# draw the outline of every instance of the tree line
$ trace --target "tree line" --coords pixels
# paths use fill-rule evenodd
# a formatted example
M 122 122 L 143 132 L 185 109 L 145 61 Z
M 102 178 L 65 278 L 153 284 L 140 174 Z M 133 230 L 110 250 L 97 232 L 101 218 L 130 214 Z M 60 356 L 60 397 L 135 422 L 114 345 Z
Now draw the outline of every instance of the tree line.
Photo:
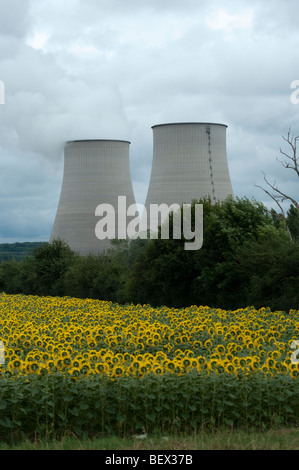
M 24 260 L 33 250 L 39 246 L 41 246 L 43 242 L 17 242 L 13 243 L 4 243 L 0 244 L 0 262 L 7 261 L 12 259 L 19 260 Z
M 184 239 L 172 239 L 170 230 L 170 239 L 140 239 L 125 241 L 114 241 L 109 252 L 98 255 L 81 256 L 74 252 L 62 241 L 56 240 L 51 243 L 44 243 L 34 249 L 31 255 L 20 261 L 12 260 L 0 263 L 0 290 L 9 294 L 23 294 L 61 296 L 107 300 L 122 304 L 136 303 L 179 308 L 195 305 L 207 305 L 218 308 L 235 309 L 251 305 L 257 308 L 266 306 L 272 309 L 286 310 L 299 308 L 299 210 L 292 204 L 283 220 L 273 209 L 269 211 L 262 203 L 246 198 L 227 198 L 224 202 L 213 203 L 207 198 L 192 203 L 194 225 L 194 208 L 197 203 L 203 204 L 203 244 L 201 249 L 188 252 L 184 248 Z

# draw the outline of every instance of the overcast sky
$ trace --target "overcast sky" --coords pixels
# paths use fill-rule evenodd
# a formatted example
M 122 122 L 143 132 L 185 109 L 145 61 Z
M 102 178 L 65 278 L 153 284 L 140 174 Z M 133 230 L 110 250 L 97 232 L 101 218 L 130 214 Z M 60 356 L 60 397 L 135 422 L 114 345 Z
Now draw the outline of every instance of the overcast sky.
M 279 148 L 289 151 L 283 140 L 291 126 L 293 135 L 299 135 L 299 105 L 291 103 L 291 82 L 299 79 L 299 12 L 296 0 L 95 0 L 0 0 L 0 80 L 5 84 L 5 104 L 0 104 L 0 242 L 49 240 L 60 195 L 63 172 L 63 145 L 66 140 L 96 138 L 130 140 L 131 171 L 136 202 L 145 203 L 152 162 L 152 126 L 160 123 L 199 121 L 227 124 L 227 154 L 234 196 L 254 198 L 274 207 L 274 203 L 256 185 L 264 185 L 263 173 L 298 200 L 298 177 L 289 170 L 284 169 L 276 159 L 281 157 Z

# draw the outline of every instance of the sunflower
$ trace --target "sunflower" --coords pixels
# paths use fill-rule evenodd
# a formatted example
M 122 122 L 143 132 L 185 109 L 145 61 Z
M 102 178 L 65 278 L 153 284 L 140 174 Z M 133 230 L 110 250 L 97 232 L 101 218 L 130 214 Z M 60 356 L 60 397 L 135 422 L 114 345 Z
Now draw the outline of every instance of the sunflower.
M 38 372 L 40 368 L 40 364 L 38 362 L 34 361 L 32 361 L 30 367 L 32 372 Z
M 191 359 L 191 367 L 197 368 L 198 364 L 198 360 L 196 358 L 192 358 L 194 359 Z
M 52 352 L 54 354 L 59 354 L 60 348 L 58 345 L 53 345 Z
M 93 363 L 97 362 L 98 358 L 98 356 L 96 352 L 97 351 L 91 351 L 89 355 L 89 359 L 91 363 Z
M 233 364 L 229 362 L 227 362 L 224 366 L 224 371 L 229 373 L 233 373 L 235 372 L 235 368 Z
M 22 365 L 22 361 L 20 359 L 16 359 L 12 361 L 13 368 L 18 369 L 20 369 Z
M 88 374 L 90 370 L 90 368 L 88 364 L 83 364 L 80 368 L 80 374 L 87 375 L 88 375 Z
M 220 363 L 220 364 L 217 365 L 216 372 L 221 374 L 222 373 L 226 370 L 225 369 L 224 365 Z
M 211 339 L 209 339 L 205 341 L 204 345 L 206 349 L 208 349 L 212 346 L 212 342 Z
M 111 372 L 111 376 L 114 377 L 119 377 L 123 375 L 124 373 L 124 368 L 122 366 L 118 365 L 114 366 L 114 367 Z
M 123 341 L 123 336 L 120 334 L 119 333 L 116 337 L 116 340 L 118 344 L 122 343 Z
M 268 373 L 269 372 L 269 368 L 267 364 L 265 362 L 261 367 L 261 371 L 265 373 Z
M 41 365 L 38 372 L 40 375 L 44 376 L 48 374 L 48 369 L 43 365 Z
M 59 358 L 55 360 L 55 366 L 59 369 L 61 369 L 63 366 L 63 360 L 60 358 Z
M 166 370 L 170 372 L 172 372 L 175 368 L 176 364 L 172 361 L 168 361 L 167 363 L 166 361 Z
M 216 349 L 217 353 L 222 354 L 226 353 L 225 352 L 225 346 L 221 344 L 217 346 Z
M 139 371 L 143 374 L 144 374 L 146 373 L 148 369 L 147 370 L 147 365 L 144 363 L 140 365 Z
M 165 360 L 167 356 L 166 355 L 163 351 L 160 351 L 156 353 L 155 358 L 158 362 L 161 362 Z
M 108 343 L 111 348 L 115 348 L 117 345 L 117 341 L 116 343 L 115 339 L 109 339 L 109 342 Z
M 272 368 L 275 367 L 276 361 L 274 359 L 268 358 L 267 359 L 265 363 L 268 365 L 268 368 Z
M 197 360 L 200 365 L 202 365 L 206 364 L 206 358 L 203 356 L 199 356 L 198 355 Z
M 95 372 L 100 373 L 104 373 L 108 372 L 109 368 L 108 366 L 103 363 L 97 363 L 94 367 Z
M 225 355 L 225 359 L 230 362 L 233 360 L 233 355 L 230 353 L 229 353 Z
M 291 370 L 291 374 L 290 372 L 291 377 L 296 378 L 299 376 L 299 371 L 294 369 L 295 370 Z
M 210 359 L 214 359 L 219 360 L 221 356 L 218 352 L 215 352 L 210 355 Z
M 88 347 L 91 348 L 95 348 L 96 346 L 96 341 L 93 339 L 89 340 L 88 341 Z
M 52 352 L 54 347 L 54 343 L 55 342 L 49 341 L 47 342 L 45 347 L 46 351 L 51 352 Z
M 79 377 L 80 375 L 80 369 L 75 367 L 74 367 L 68 370 L 69 375 L 70 374 L 74 377 Z
M 186 358 L 182 360 L 182 365 L 187 368 L 188 367 L 192 364 L 191 363 L 190 359 Z
M 33 355 L 35 361 L 40 361 L 42 356 L 40 353 L 34 353 L 34 357 Z
M 57 370 L 55 363 L 53 360 L 49 360 L 47 363 L 48 370 L 53 371 L 53 372 Z
M 240 358 L 239 360 L 239 364 L 243 369 L 247 364 L 247 362 L 245 358 Z
M 131 354 L 130 354 L 126 352 L 125 352 L 123 356 L 124 361 L 127 362 L 131 361 L 132 359 L 132 358 Z
M 69 367 L 73 366 L 72 365 L 72 361 L 70 357 L 64 357 L 63 361 L 63 365 Z
M 75 358 L 74 360 L 73 358 L 73 364 L 72 364 L 74 368 L 79 368 L 81 364 L 81 361 L 79 359 Z
M 174 370 L 172 371 L 174 372 L 178 375 L 183 375 L 183 370 L 179 364 L 177 363 Z
M 219 363 L 218 359 L 212 359 L 211 361 L 210 359 L 209 366 L 209 367 L 213 369 L 214 368 L 219 364 Z
M 190 350 L 191 349 L 186 349 L 184 352 L 185 356 L 186 356 L 190 358 L 194 357 L 194 351 Z
M 232 333 L 228 332 L 225 334 L 224 340 L 226 341 L 230 340 L 233 336 Z
M 140 366 L 140 362 L 136 359 L 134 359 L 131 364 L 131 366 L 132 368 L 137 370 L 137 368 L 138 370 Z

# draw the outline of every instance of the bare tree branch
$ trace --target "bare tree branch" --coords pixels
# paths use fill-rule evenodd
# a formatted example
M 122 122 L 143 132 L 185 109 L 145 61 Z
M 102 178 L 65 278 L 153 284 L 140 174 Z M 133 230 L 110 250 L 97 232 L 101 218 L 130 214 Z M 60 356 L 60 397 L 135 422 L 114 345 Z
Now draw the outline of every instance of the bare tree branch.
M 273 199 L 280 209 L 282 214 L 283 214 L 283 217 L 285 217 L 285 213 L 282 206 L 279 202 L 279 196 L 271 194 L 271 193 L 264 188 L 258 185 L 254 185 L 257 187 L 263 190 L 269 197 Z M 264 174 L 264 179 L 269 186 L 273 189 L 274 189 L 272 185 L 268 182 L 265 175 Z
M 298 177 L 299 177 L 299 163 L 297 153 L 297 140 L 299 139 L 299 135 L 295 137 L 291 136 L 291 130 L 289 129 L 288 133 L 287 138 L 282 136 L 282 137 L 290 146 L 292 150 L 292 154 L 290 155 L 285 152 L 281 149 L 280 148 L 280 153 L 289 159 L 291 163 L 285 162 L 287 161 L 283 161 L 277 160 L 286 168 L 291 169 L 295 171 Z
M 290 169 L 295 171 L 299 178 L 299 158 L 297 154 L 297 140 L 299 140 L 299 136 L 295 137 L 291 136 L 291 129 L 290 127 L 287 136 L 282 138 L 288 143 L 292 150 L 291 155 L 287 153 L 280 149 L 280 153 L 286 157 L 290 161 L 279 161 L 285 168 Z M 276 182 L 272 184 L 268 181 L 264 173 L 264 180 L 268 186 L 272 189 L 273 193 L 260 186 L 256 185 L 255 186 L 263 190 L 267 195 L 273 199 L 278 206 L 284 219 L 286 217 L 282 205 L 283 201 L 290 201 L 299 212 L 299 204 L 294 198 L 278 189 Z

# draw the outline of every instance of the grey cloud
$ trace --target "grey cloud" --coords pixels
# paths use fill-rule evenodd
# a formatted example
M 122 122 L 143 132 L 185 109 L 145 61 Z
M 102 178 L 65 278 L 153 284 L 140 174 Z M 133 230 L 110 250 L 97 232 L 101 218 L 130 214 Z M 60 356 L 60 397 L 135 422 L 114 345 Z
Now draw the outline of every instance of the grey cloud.
M 47 240 L 48 234 L 51 229 L 51 221 L 55 214 L 51 200 L 53 188 L 58 192 L 59 188 L 55 177 L 55 173 L 46 165 L 44 161 L 33 155 L 21 156 L 17 152 L 4 148 L 0 148 L 0 160 L 1 164 L 0 181 L 0 242 L 22 240 Z
M 1 197 L 3 237 L 7 226 L 10 234 L 28 235 L 32 226 L 32 235 L 50 230 L 57 206 L 61 184 L 64 141 L 83 138 L 117 138 L 131 140 L 131 170 L 137 202 L 144 201 L 150 174 L 152 153 L 152 125 L 167 122 L 195 120 L 222 122 L 228 125 L 227 137 L 229 165 L 235 194 L 268 200 L 254 185 L 262 182 L 262 171 L 293 189 L 292 178 L 275 160 L 282 142 L 281 137 L 291 124 L 296 130 L 299 108 L 290 103 L 290 81 L 297 79 L 297 37 L 295 4 L 292 0 L 268 2 L 237 0 L 221 2 L 166 0 L 140 1 L 102 0 L 30 0 L 14 0 L 16 14 L 13 21 L 6 2 L 0 0 L 7 18 L 0 34 L 0 78 L 6 84 L 6 105 L 0 108 L 1 172 L 7 176 L 3 183 L 6 194 Z M 212 29 L 208 26 L 220 9 L 230 15 L 245 11 L 253 11 L 252 23 L 248 28 Z M 30 46 L 40 33 L 46 40 L 39 51 Z M 22 227 L 20 205 L 26 220 Z M 15 155 L 10 162 L 4 155 Z M 22 191 L 22 201 L 17 201 Z M 37 219 L 44 228 L 40 230 Z M 28 184 L 20 184 L 25 178 Z
M 31 25 L 30 8 L 30 0 L 8 0 L 0 0 L 0 28 L 1 34 L 13 36 L 20 38 L 24 37 Z
M 129 132 L 122 106 L 119 91 L 114 85 L 99 79 L 96 85 L 91 83 L 92 79 L 70 76 L 59 66 L 51 54 L 44 54 L 29 47 L 21 45 L 13 59 L 3 62 L 3 79 L 6 85 L 6 105 L 3 111 L 3 123 L 7 130 L 14 129 L 16 135 L 19 148 L 53 158 L 58 155 L 59 150 L 65 141 L 77 138 L 101 138 L 105 136 L 115 134 L 120 138 L 127 137 Z
M 256 6 L 256 14 L 254 22 L 255 29 L 260 31 L 261 34 L 268 35 L 274 35 L 281 38 L 286 39 L 286 34 L 289 39 L 293 33 L 297 35 L 298 29 L 298 2 L 295 0 L 287 0 L 283 1 L 279 0 L 274 0 L 270 2 L 260 2 L 257 0 L 253 1 Z

